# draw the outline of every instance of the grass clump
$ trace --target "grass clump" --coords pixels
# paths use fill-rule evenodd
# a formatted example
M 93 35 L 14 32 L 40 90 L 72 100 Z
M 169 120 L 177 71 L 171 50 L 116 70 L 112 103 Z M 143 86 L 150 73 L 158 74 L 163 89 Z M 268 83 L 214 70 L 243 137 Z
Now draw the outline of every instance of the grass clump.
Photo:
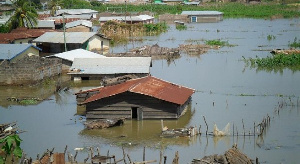
M 265 70 L 272 71 L 272 70 L 276 71 L 280 70 L 281 72 L 285 67 L 294 71 L 299 71 L 300 69 L 300 54 L 288 54 L 290 55 L 282 54 L 278 54 L 263 58 L 258 58 L 260 57 L 246 59 L 244 58 L 245 63 L 248 65 L 250 64 L 251 69 L 252 68 L 256 68 L 259 70 Z
M 205 43 L 206 45 L 217 46 L 224 46 L 229 45 L 227 41 L 223 41 L 216 39 L 218 40 L 206 40 Z
M 178 24 L 177 26 L 176 24 L 176 29 L 180 31 L 188 29 L 187 28 L 187 26 L 186 25 Z
M 289 47 L 294 48 L 300 48 L 300 40 L 298 39 L 297 41 L 297 37 L 295 37 L 293 42 L 291 43 L 289 43 Z

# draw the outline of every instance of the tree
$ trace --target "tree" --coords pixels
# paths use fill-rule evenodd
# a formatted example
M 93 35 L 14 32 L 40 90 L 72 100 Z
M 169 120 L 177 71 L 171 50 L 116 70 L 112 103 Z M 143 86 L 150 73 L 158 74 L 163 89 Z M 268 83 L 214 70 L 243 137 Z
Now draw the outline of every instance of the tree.
M 27 0 L 14 0 L 13 3 L 15 10 L 10 18 L 7 22 L 8 26 L 9 26 L 10 30 L 19 27 L 26 27 L 31 28 L 36 26 L 37 24 L 37 20 L 38 16 L 37 12 L 33 6 L 29 4 L 29 1 Z
M 0 140 L 0 164 L 5 163 L 7 161 L 7 157 L 12 155 L 18 158 L 21 158 L 22 156 L 22 149 L 20 148 L 20 144 L 22 140 L 20 139 L 18 135 L 15 134 L 15 135 L 6 136 L 5 138 L 1 139 Z
M 53 16 L 55 16 L 56 11 L 60 8 L 58 7 L 61 7 L 62 2 L 59 0 L 51 0 L 49 4 L 48 5 L 50 9 L 50 14 Z

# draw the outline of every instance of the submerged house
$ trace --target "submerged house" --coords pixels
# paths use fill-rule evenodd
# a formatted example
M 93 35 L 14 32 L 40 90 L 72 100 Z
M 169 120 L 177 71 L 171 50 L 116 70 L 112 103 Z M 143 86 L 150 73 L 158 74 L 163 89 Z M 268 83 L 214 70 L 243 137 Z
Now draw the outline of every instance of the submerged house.
M 63 43 L 67 42 L 66 43 L 67 50 L 72 50 L 80 48 L 92 51 L 102 51 L 108 49 L 109 49 L 109 39 L 102 35 L 95 32 L 66 32 L 64 35 L 64 32 L 46 32 L 46 33 L 39 37 L 33 40 L 33 42 L 37 44 L 38 47 L 42 48 L 43 52 L 46 53 L 60 53 L 65 51 L 65 44 Z
M 67 23 L 66 23 L 65 27 L 67 32 L 91 32 L 92 30 L 92 22 L 87 20 L 78 20 L 76 21 L 71 22 Z
M 105 78 L 110 78 L 117 77 L 130 74 L 133 74 L 139 77 L 147 76 L 148 75 L 150 71 L 151 61 L 151 57 L 103 57 L 101 58 L 75 58 L 69 73 L 67 74 L 71 75 L 71 79 L 76 80 L 101 80 Z
M 51 58 L 58 58 L 62 60 L 62 72 L 68 72 L 71 67 L 73 63 L 75 58 L 79 58 L 77 59 L 84 58 L 97 58 L 106 57 L 104 56 L 87 50 L 81 49 L 74 49 L 76 50 L 71 50 L 69 51 L 56 54 L 48 56 L 46 57 Z
M 175 84 L 150 76 L 146 76 L 146 77 L 130 80 L 120 84 L 92 89 L 76 93 L 76 98 L 79 105 L 85 105 L 86 109 L 86 115 L 87 119 L 117 118 L 138 119 L 136 120 L 149 119 L 177 119 L 185 113 L 191 101 L 191 97 L 195 90 Z
M 181 15 L 183 15 L 187 16 L 188 20 L 188 23 L 207 23 L 218 22 L 223 20 L 223 13 L 218 11 L 182 11 Z
M 29 44 L 0 44 L 0 85 L 23 85 L 32 83 L 36 83 L 39 81 L 49 77 L 55 76 L 61 73 L 61 59 L 51 59 L 43 58 L 39 56 L 39 51 L 42 50 L 33 45 Z

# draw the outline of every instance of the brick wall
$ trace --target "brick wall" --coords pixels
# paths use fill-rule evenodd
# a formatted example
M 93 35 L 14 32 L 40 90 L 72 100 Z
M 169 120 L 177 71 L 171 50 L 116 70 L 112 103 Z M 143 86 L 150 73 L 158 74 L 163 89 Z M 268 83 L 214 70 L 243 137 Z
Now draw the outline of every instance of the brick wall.
M 40 80 L 60 74 L 62 69 L 62 63 L 61 59 L 43 58 L 36 56 L 27 56 L 21 59 L 20 59 L 13 62 L 7 61 L 6 60 L 1 62 L 0 65 L 0 85 L 13 85 L 30 84 L 39 82 Z

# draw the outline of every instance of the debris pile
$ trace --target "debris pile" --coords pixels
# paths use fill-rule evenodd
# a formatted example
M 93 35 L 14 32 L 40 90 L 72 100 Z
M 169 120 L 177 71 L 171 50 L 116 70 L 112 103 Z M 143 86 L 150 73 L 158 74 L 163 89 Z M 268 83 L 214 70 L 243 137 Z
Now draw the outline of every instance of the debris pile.
M 179 46 L 180 51 L 182 51 L 189 55 L 200 55 L 205 53 L 210 49 L 218 49 L 221 47 L 219 46 L 204 45 L 200 44 L 189 44 L 183 45 L 184 44 L 180 45 Z
M 298 49 L 287 49 L 289 50 L 275 49 L 277 50 L 272 50 L 271 53 L 276 55 L 277 54 L 283 54 L 287 55 L 296 54 L 300 54 L 300 50 Z
M 215 155 L 206 156 L 201 159 L 193 159 L 192 164 L 230 164 L 242 164 L 240 163 L 247 164 L 252 164 L 253 162 L 248 156 L 239 151 L 239 150 L 237 147 L 237 145 L 233 145 L 233 147 L 226 151 L 225 154 L 221 155 L 213 154 Z
M 119 56 L 128 57 L 147 56 L 151 56 L 153 60 L 154 59 L 170 59 L 177 58 L 180 56 L 179 49 L 177 48 L 175 48 L 161 47 L 157 44 L 156 44 L 152 46 L 147 45 L 137 48 L 132 49 L 128 52 L 115 54 L 108 54 L 105 56 Z
M 19 132 L 17 125 L 17 123 L 15 122 L 10 123 L 0 124 L 0 139 L 2 139 L 6 137 L 14 134 L 18 134 Z
M 119 126 L 124 124 L 125 118 L 118 118 L 114 119 L 103 119 L 88 121 L 85 123 L 86 128 L 89 129 L 100 129 L 107 128 L 115 126 Z
M 138 76 L 133 74 L 129 74 L 127 75 L 121 76 L 113 78 L 106 78 L 102 79 L 101 84 L 104 86 L 109 86 L 119 84 L 127 81 L 128 80 L 134 79 L 138 78 Z

